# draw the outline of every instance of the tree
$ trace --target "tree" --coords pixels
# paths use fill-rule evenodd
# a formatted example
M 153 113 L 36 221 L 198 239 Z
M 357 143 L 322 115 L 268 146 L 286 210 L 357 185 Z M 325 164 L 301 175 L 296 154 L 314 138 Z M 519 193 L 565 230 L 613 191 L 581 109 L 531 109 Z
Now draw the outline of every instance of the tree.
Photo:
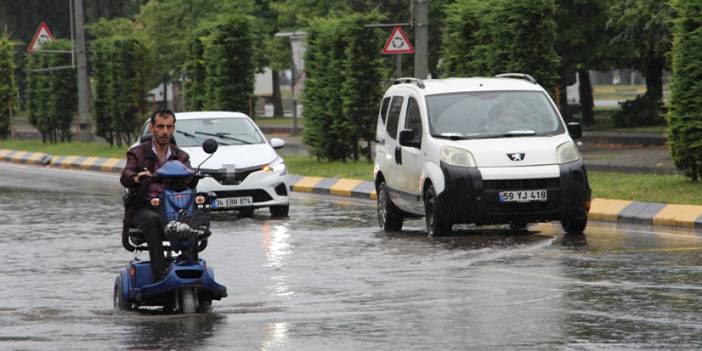
M 555 8 L 553 1 L 547 0 L 492 0 L 488 1 L 468 0 L 459 0 L 447 8 L 446 28 L 443 41 L 442 56 L 447 65 L 441 67 L 443 75 L 460 76 L 493 75 L 508 72 L 518 72 L 531 74 L 548 91 L 554 92 L 558 76 L 559 58 L 553 48 L 556 37 Z
M 221 19 L 213 26 L 207 38 L 203 53 L 204 65 L 207 73 L 205 78 L 206 98 L 204 105 L 206 109 L 246 112 L 250 111 L 250 104 L 253 97 L 255 81 L 255 73 L 258 69 L 260 57 L 260 50 L 255 46 L 256 40 L 255 25 L 253 20 L 250 16 L 232 15 Z
M 567 86 L 575 83 L 576 74 L 580 82 L 579 88 L 580 102 L 582 109 L 582 123 L 590 126 L 594 121 L 593 109 L 594 105 L 589 69 L 605 69 L 609 67 L 612 61 L 611 57 L 617 55 L 609 46 L 610 35 L 606 28 L 608 4 L 606 0 L 558 0 L 556 9 L 557 35 L 555 46 L 555 50 L 561 58 L 561 64 L 559 84 L 560 99 L 559 103 L 562 113 L 566 118 L 570 120 L 570 112 L 567 107 Z
M 27 87 L 25 91 L 30 118 L 30 122 L 42 135 L 43 141 L 57 142 L 62 141 L 71 141 L 71 124 L 77 109 L 78 100 L 77 95 L 77 85 L 75 69 L 48 70 L 40 71 L 36 70 L 53 67 L 70 66 L 71 57 L 67 55 L 48 52 L 37 52 L 28 55 L 26 68 L 27 82 Z M 47 50 L 70 50 L 70 43 L 66 40 L 57 40 L 44 44 L 43 48 Z
M 609 10 L 609 19 L 607 24 L 610 29 L 614 31 L 614 37 L 611 41 L 612 45 L 621 47 L 618 63 L 619 67 L 631 67 L 644 74 L 646 85 L 646 95 L 656 102 L 662 99 L 662 81 L 663 71 L 667 64 L 666 55 L 670 51 L 672 39 L 671 34 L 673 15 L 673 10 L 667 0 L 616 0 Z
M 96 38 L 91 43 L 90 48 L 95 86 L 94 106 L 96 119 L 97 135 L 104 137 L 111 145 L 116 144 L 120 146 L 124 143 L 130 143 L 138 128 L 147 116 L 146 95 L 150 77 L 154 67 L 153 52 L 145 36 L 134 23 L 125 19 L 116 19 L 112 20 L 102 20 L 88 27 L 90 34 Z
M 672 80 L 670 110 L 667 116 L 668 128 L 668 138 L 674 162 L 678 168 L 694 181 L 699 181 L 702 174 L 702 99 L 702 87 L 699 83 L 702 79 L 702 20 L 702 8 L 699 1 L 674 0 L 673 4 L 679 17 L 675 20 L 674 33 L 674 40 L 672 46 Z
M 7 33 L 0 33 L 0 139 L 6 138 L 10 132 L 11 120 L 16 103 L 17 89 L 14 73 L 14 49 L 15 43 L 10 40 Z

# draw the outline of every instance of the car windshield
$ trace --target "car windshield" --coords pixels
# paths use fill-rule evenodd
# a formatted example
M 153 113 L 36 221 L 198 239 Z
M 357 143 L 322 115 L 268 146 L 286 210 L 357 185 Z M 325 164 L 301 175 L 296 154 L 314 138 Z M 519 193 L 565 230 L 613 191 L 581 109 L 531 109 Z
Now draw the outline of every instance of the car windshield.
M 539 136 L 559 134 L 564 131 L 563 124 L 545 94 L 539 91 L 493 91 L 489 92 L 467 92 L 426 96 L 426 100 L 428 108 L 430 133 L 435 137 L 458 139 L 491 138 L 519 136 Z
M 264 139 L 255 126 L 248 118 L 204 118 L 202 119 L 187 119 L 177 120 L 175 137 L 177 145 L 181 147 L 193 147 L 200 146 L 205 139 L 212 138 L 216 139 L 220 145 L 260 144 L 264 142 Z

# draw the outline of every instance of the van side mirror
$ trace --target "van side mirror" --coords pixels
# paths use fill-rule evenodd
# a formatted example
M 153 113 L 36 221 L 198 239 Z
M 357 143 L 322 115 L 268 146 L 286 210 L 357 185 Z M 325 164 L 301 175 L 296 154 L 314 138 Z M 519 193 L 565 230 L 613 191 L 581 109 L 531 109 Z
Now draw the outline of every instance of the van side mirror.
M 420 140 L 415 139 L 415 133 L 413 130 L 409 129 L 404 129 L 400 131 L 399 138 L 399 144 L 402 146 L 412 147 L 419 148 L 420 146 Z
M 568 131 L 572 139 L 581 139 L 582 137 L 582 129 L 581 125 L 577 122 L 568 122 L 567 127 Z

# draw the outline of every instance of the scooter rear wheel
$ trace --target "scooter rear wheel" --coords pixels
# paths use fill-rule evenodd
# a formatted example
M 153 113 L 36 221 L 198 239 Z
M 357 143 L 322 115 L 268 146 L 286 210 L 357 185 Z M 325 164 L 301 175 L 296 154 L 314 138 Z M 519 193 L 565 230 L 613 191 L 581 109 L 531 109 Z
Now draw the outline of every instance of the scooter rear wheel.
M 197 309 L 196 304 L 193 288 L 188 288 L 181 290 L 180 294 L 181 300 L 181 307 L 183 313 L 188 314 L 196 313 Z
M 121 278 L 122 277 L 118 275 L 116 279 L 113 294 L 113 304 L 115 310 L 127 311 L 132 310 L 132 304 L 128 301 L 124 299 Z

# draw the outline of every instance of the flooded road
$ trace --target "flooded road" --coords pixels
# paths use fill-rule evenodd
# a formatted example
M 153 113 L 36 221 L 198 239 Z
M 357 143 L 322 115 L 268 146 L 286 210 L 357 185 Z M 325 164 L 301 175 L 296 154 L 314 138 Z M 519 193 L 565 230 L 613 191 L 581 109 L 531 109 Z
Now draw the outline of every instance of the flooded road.
M 234 214 L 216 216 L 208 249 L 201 254 L 215 270 L 217 280 L 228 288 L 229 297 L 213 303 L 212 311 L 203 315 L 166 315 L 157 311 L 117 312 L 112 309 L 112 287 L 118 271 L 133 256 L 121 248 L 119 236 L 122 211 L 118 181 L 115 175 L 25 167 L 0 163 L 0 295 L 0 350 L 94 350 L 98 349 L 135 350 L 428 350 L 699 349 L 702 342 L 702 237 L 700 233 L 633 227 L 628 229 L 592 222 L 585 236 L 563 236 L 558 225 L 533 226 L 530 234 L 512 234 L 497 228 L 461 228 L 454 236 L 427 238 L 420 221 L 409 222 L 405 232 L 389 234 L 379 232 L 373 202 L 293 193 L 290 219 L 270 220 L 267 210 L 258 210 L 254 219 L 240 219 Z

